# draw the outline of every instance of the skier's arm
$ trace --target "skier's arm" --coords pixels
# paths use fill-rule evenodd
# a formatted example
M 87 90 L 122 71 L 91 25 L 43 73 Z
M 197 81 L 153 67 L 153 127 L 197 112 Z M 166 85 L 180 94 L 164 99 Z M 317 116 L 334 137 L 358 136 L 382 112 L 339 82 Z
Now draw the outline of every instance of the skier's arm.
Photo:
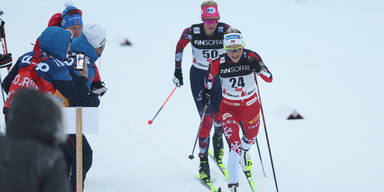
M 273 78 L 272 74 L 268 69 L 263 62 L 261 58 L 257 53 L 253 52 L 249 52 L 247 57 L 248 61 L 252 64 L 255 70 L 262 79 L 267 82 L 272 82 Z
M 219 58 L 210 63 L 209 68 L 207 74 L 205 78 L 205 89 L 211 90 L 214 82 L 215 76 L 219 73 L 220 61 L 220 56 Z
M 183 51 L 184 49 L 191 40 L 192 37 L 191 28 L 186 28 L 183 32 L 178 42 L 176 47 L 175 58 L 175 67 L 176 69 L 181 68 L 181 64 L 183 55 Z
M 214 80 L 215 77 L 218 73 L 220 61 L 221 60 L 217 59 L 210 63 L 208 71 L 206 76 L 204 80 L 205 87 L 202 92 L 201 95 L 201 102 L 205 105 L 209 104 L 212 93 L 212 87 Z
M 183 80 L 181 64 L 183 55 L 183 51 L 186 46 L 191 40 L 191 30 L 192 29 L 188 28 L 184 30 L 178 42 L 176 47 L 175 60 L 175 68 L 173 80 L 174 83 L 177 87 L 181 87 L 183 84 Z

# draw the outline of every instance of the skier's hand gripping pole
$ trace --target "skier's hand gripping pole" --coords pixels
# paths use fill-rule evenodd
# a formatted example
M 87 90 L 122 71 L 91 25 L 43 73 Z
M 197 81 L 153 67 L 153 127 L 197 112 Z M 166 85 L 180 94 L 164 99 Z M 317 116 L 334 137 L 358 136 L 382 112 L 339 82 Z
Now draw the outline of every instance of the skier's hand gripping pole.
M 260 108 L 262 116 L 263 122 L 266 138 L 267 143 L 269 152 L 270 160 L 272 168 L 274 179 L 275 183 L 276 191 L 279 192 L 276 176 L 272 155 L 269 139 L 266 126 L 265 117 L 263 110 L 263 106 L 262 105 L 260 92 L 258 83 L 257 78 L 257 74 L 258 73 L 254 72 L 254 76 L 257 88 L 257 95 L 260 106 Z
M 148 125 L 151 125 L 159 113 L 166 104 L 177 88 L 177 87 L 176 85 L 170 94 L 162 105 L 157 112 L 154 117 L 150 120 L 148 120 Z
M 203 112 L 200 123 L 199 127 L 195 140 L 193 148 L 191 155 L 188 156 L 190 160 L 194 159 L 194 155 L 193 155 L 196 145 L 200 132 L 201 128 L 203 124 L 203 121 L 205 117 L 207 111 L 208 105 L 209 104 L 205 104 L 204 107 Z

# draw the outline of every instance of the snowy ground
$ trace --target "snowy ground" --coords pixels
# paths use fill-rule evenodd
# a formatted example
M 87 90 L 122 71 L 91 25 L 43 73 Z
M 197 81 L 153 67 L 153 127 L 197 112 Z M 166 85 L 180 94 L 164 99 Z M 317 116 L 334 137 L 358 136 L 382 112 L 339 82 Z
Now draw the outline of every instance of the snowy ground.
M 384 51 L 384 29 L 382 22 L 384 15 L 384 1 L 376 0 L 243 0 L 232 1 L 224 0 L 219 2 L 222 20 L 241 30 L 244 34 L 247 48 L 257 51 L 274 75 L 274 82 L 270 84 L 261 83 L 261 90 L 280 192 L 362 192 L 383 192 L 384 166 L 383 140 L 384 130 L 381 120 L 384 106 L 384 93 L 381 85 L 384 81 L 382 55 Z M 191 152 L 199 120 L 190 92 L 188 73 L 191 62 L 191 48 L 185 49 L 183 66 L 185 85 L 177 90 L 151 127 L 146 124 L 156 112 L 173 87 L 172 81 L 175 47 L 182 30 L 200 19 L 200 1 L 178 1 L 174 0 L 154 1 L 99 1 L 83 0 L 74 3 L 84 12 L 84 23 L 95 22 L 105 27 L 108 33 L 107 47 L 100 63 L 101 75 L 109 90 L 102 100 L 100 116 L 101 129 L 99 134 L 87 136 L 94 150 L 94 162 L 85 184 L 85 191 L 99 192 L 152 191 L 207 191 L 193 176 L 198 170 L 198 160 L 190 160 L 186 157 Z M 46 25 L 52 14 L 64 10 L 62 1 L 34 0 L 15 0 L 1 2 L 1 8 L 6 13 L 2 17 L 6 22 L 8 48 L 15 58 L 32 49 L 30 42 L 34 42 Z M 255 180 L 260 192 L 274 191 L 273 177 L 269 164 L 264 132 L 262 130 L 259 138 L 262 154 L 268 177 L 263 177 L 255 146 L 253 149 L 254 169 Z M 299 121 L 286 121 L 284 112 L 296 109 L 307 119 Z M 217 168 L 211 164 L 218 183 L 224 188 L 225 184 Z M 132 42 L 134 47 L 119 47 L 120 42 L 127 36 Z M 250 191 L 243 177 L 240 183 L 241 192 Z

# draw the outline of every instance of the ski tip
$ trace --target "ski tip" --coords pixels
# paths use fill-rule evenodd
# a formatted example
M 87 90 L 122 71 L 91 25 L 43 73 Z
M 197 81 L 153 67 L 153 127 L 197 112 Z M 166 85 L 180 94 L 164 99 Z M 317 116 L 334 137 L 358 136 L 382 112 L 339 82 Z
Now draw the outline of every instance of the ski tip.
M 219 187 L 217 192 L 221 192 L 221 187 Z
M 148 125 L 151 125 L 152 124 L 152 120 L 148 120 Z

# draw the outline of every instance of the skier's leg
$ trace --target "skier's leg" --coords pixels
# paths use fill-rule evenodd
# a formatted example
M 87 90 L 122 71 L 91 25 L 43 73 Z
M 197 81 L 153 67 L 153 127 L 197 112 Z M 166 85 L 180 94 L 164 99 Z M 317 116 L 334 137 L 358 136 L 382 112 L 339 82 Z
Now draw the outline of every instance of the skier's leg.
M 210 179 L 210 174 L 208 160 L 209 137 L 210 130 L 212 126 L 212 110 L 210 105 L 207 110 L 206 114 L 203 120 L 203 123 L 199 135 L 199 143 L 200 153 L 199 151 L 200 164 L 199 169 L 200 177 L 204 179 Z M 190 73 L 190 82 L 192 94 L 200 117 L 202 117 L 203 111 L 204 106 L 201 101 L 201 93 L 204 88 L 204 79 L 206 71 L 191 66 Z
M 213 124 L 215 128 L 215 131 L 213 135 L 213 143 L 214 155 L 216 159 L 217 159 L 220 163 L 224 155 L 223 142 L 223 131 L 222 127 L 219 113 L 220 111 L 220 105 L 222 97 L 222 95 L 221 90 L 222 92 L 219 76 L 216 76 L 213 86 L 212 91 L 212 104 L 213 116 Z
M 250 155 L 249 150 L 253 144 L 255 144 L 257 135 L 259 130 L 260 118 L 260 112 L 259 114 L 260 107 L 258 101 L 250 106 L 246 106 L 243 111 L 240 118 L 241 118 L 242 130 L 243 131 L 242 144 L 241 148 L 242 148 L 240 163 L 241 169 L 242 167 L 243 172 L 247 172 L 245 173 L 249 175 L 252 167 L 252 161 Z
M 238 164 L 240 159 L 241 147 L 241 141 L 239 136 L 239 132 L 240 128 L 236 115 L 237 111 L 232 110 L 237 107 L 231 107 L 227 105 L 223 104 L 221 106 L 221 110 L 220 115 L 221 113 L 222 124 L 224 132 L 226 139 L 229 144 L 230 149 L 227 168 L 228 172 L 228 183 L 231 184 L 237 184 L 239 180 L 239 166 Z

